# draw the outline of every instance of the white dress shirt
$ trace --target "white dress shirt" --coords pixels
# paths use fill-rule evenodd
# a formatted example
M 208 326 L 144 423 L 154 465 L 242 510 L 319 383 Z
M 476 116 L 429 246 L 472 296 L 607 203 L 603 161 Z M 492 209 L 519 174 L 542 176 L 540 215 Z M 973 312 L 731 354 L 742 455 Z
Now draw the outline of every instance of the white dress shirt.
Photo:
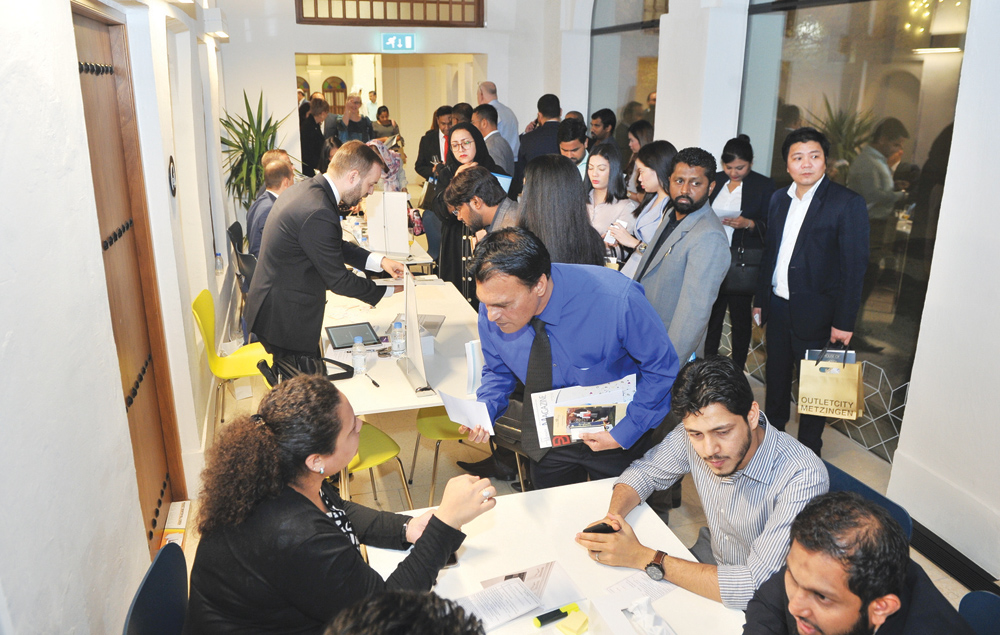
M 789 300 L 788 269 L 797 238 L 816 190 L 826 176 L 822 176 L 806 193 L 801 199 L 797 198 L 796 193 L 797 184 L 793 182 L 789 187 L 787 192 L 791 200 L 790 206 L 786 217 L 772 280 L 773 291 L 777 296 Z
M 367 258 L 365 267 L 368 271 L 377 272 L 383 271 L 381 264 L 383 256 L 379 254 L 370 252 Z M 341 196 L 335 184 L 329 175 L 324 172 L 324 176 L 330 185 L 338 202 L 341 200 Z M 386 286 L 386 292 L 383 297 L 388 298 L 392 296 L 394 292 L 394 286 Z

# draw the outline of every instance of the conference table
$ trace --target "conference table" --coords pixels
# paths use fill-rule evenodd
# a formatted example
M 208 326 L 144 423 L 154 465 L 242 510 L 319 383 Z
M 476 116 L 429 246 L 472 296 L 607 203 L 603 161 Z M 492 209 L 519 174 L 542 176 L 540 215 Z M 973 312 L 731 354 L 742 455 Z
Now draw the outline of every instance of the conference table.
M 368 376 L 357 376 L 336 382 L 337 386 L 348 398 L 358 415 L 372 414 L 441 406 L 440 390 L 457 397 L 467 397 L 468 369 L 465 344 L 478 338 L 477 313 L 453 284 L 436 279 L 416 282 L 417 307 L 419 315 L 444 315 L 445 319 L 433 343 L 433 352 L 426 349 L 423 356 L 427 382 L 434 390 L 417 393 L 393 357 L 368 356 Z M 367 303 L 328 292 L 328 300 L 325 308 L 324 327 L 369 322 L 379 335 L 387 335 L 397 314 L 404 313 L 404 293 L 398 292 L 371 308 Z M 342 353 L 343 358 L 349 360 L 349 353 Z
M 505 576 L 553 561 L 558 564 L 565 576 L 549 575 L 550 583 L 569 579 L 567 591 L 589 617 L 589 634 L 627 635 L 634 632 L 620 612 L 640 591 L 607 592 L 608 588 L 636 574 L 645 575 L 637 570 L 603 565 L 591 559 L 587 551 L 574 541 L 576 533 L 605 515 L 615 478 L 548 489 L 498 496 L 496 507 L 462 527 L 467 537 L 458 553 L 458 564 L 439 573 L 434 591 L 445 598 L 457 599 L 482 590 L 482 581 Z M 671 590 L 653 602 L 652 607 L 677 635 L 713 634 L 721 635 L 742 633 L 744 613 L 669 584 Z M 625 518 L 643 544 L 666 552 L 672 556 L 694 561 L 693 557 L 673 533 L 647 505 L 641 504 Z M 532 618 L 552 608 L 543 603 L 541 607 L 489 632 L 500 634 L 529 633 L 558 634 L 557 623 L 540 628 L 533 627 Z M 408 552 L 367 547 L 369 564 L 385 578 L 393 572 Z M 415 510 L 407 514 L 418 515 L 426 510 Z

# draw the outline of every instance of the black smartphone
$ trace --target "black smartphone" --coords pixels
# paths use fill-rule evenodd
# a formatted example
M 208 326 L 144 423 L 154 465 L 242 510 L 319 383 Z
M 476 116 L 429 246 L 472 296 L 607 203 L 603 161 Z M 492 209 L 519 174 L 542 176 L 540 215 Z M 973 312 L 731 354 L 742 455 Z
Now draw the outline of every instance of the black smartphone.
M 615 533 L 616 531 L 611 525 L 605 522 L 601 522 L 586 528 L 583 531 L 583 533 L 598 533 L 602 534 Z
M 458 564 L 457 557 L 457 552 L 453 552 L 449 557 L 446 563 L 443 568 L 450 568 L 455 566 Z

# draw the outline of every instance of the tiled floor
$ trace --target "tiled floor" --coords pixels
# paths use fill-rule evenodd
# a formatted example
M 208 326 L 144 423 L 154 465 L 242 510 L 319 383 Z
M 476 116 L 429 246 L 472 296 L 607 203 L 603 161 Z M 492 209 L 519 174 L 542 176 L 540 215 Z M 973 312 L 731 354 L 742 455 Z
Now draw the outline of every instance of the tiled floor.
M 824 458 L 881 492 L 885 492 L 889 481 L 890 465 L 862 448 L 841 433 L 829 428 L 824 435 Z M 391 461 L 374 470 L 378 500 L 372 490 L 372 483 L 367 473 L 356 473 L 350 482 L 353 501 L 375 508 L 393 511 L 407 509 L 397 462 Z M 416 411 L 404 411 L 364 417 L 366 421 L 389 434 L 400 447 L 400 457 L 409 475 L 417 433 L 415 429 Z M 684 544 L 691 545 L 696 540 L 699 528 L 705 525 L 706 519 L 690 476 L 684 478 L 682 506 L 670 512 L 669 526 Z M 439 459 L 435 504 L 440 502 L 444 485 L 449 478 L 463 473 L 454 463 L 459 460 L 477 461 L 488 455 L 485 446 L 451 441 L 442 442 Z M 434 441 L 421 439 L 410 492 L 416 508 L 427 507 L 430 488 Z M 921 565 L 945 596 L 957 607 L 961 597 L 969 590 L 911 548 L 911 556 Z M 227 398 L 226 420 L 230 421 L 240 415 L 253 413 L 265 389 L 262 379 L 250 378 L 253 389 L 253 397 L 237 401 L 230 394 Z M 190 568 L 197 548 L 197 536 L 193 528 L 197 513 L 192 513 L 185 543 L 185 551 Z M 499 496 L 514 493 L 509 482 L 494 481 Z M 763 404 L 764 387 L 751 378 L 757 400 Z M 786 430 L 794 436 L 797 432 L 797 422 L 791 421 Z

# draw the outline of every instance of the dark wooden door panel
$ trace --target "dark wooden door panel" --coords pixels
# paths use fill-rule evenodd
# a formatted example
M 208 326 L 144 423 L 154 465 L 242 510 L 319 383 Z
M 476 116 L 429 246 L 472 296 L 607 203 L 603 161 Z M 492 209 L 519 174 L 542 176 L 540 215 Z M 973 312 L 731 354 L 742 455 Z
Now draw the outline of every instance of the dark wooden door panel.
M 75 13 L 74 20 L 90 159 L 93 179 L 109 304 L 121 378 L 122 395 L 127 411 L 128 425 L 135 463 L 140 503 L 151 553 L 158 549 L 167 510 L 172 499 L 160 395 L 158 385 L 167 375 L 158 376 L 150 339 L 150 325 L 148 302 L 151 280 L 143 280 L 141 259 L 149 256 L 139 245 L 140 231 L 148 232 L 148 224 L 136 221 L 137 214 L 145 211 L 134 209 L 135 182 L 129 183 L 138 166 L 128 166 L 125 137 L 129 130 L 122 127 L 120 81 L 115 75 L 121 68 L 121 59 L 116 60 L 110 28 L 106 23 Z M 82 236 L 79 240 L 94 240 L 94 236 Z

